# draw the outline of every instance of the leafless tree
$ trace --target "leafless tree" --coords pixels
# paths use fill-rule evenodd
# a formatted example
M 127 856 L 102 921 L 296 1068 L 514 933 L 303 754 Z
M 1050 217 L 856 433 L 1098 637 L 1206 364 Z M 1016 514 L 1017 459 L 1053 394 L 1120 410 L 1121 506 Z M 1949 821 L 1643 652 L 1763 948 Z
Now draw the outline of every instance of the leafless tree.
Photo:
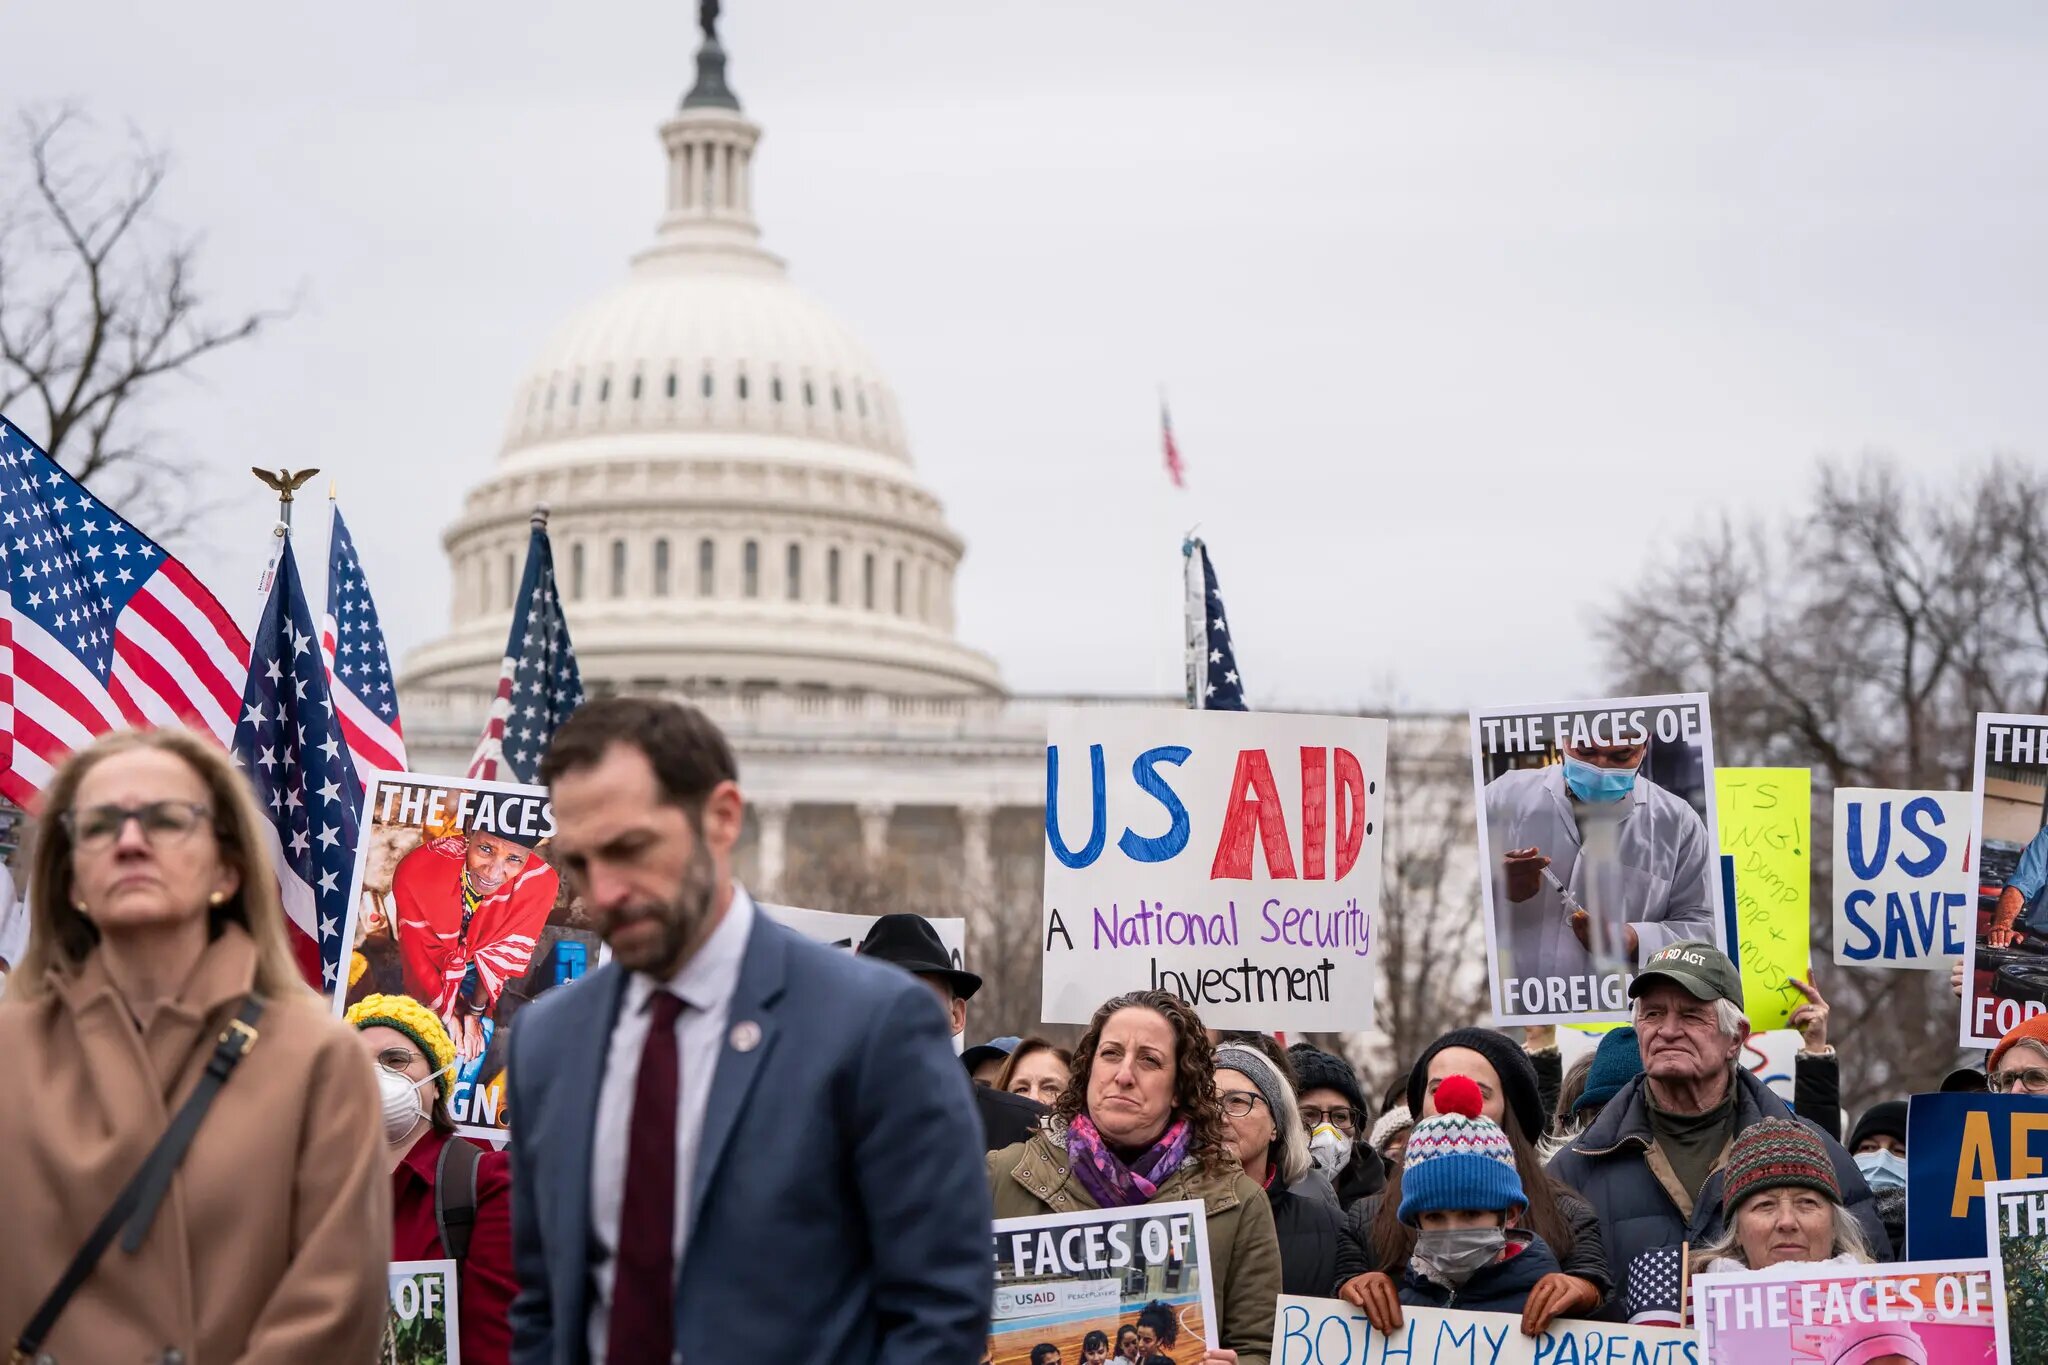
M 1711 690 L 1718 763 L 1813 768 L 1816 850 L 1830 849 L 1833 788 L 1854 785 L 1962 790 L 1971 782 L 1975 714 L 1981 710 L 2039 711 L 2048 706 L 2048 476 L 2017 460 L 1995 460 L 1927 484 L 1912 484 L 1885 458 L 1821 463 L 1805 510 L 1776 519 L 1724 520 L 1677 543 L 1604 613 L 1599 628 L 1621 691 Z M 1828 857 L 1814 857 L 1814 963 L 1820 985 L 1835 1007 L 1831 1030 L 1843 1056 L 1845 1096 L 1852 1106 L 1930 1086 L 1955 1062 L 1958 1009 L 1944 973 L 1833 969 Z
M 254 312 L 222 320 L 208 311 L 197 283 L 198 241 L 162 224 L 156 206 L 170 164 L 165 153 L 134 136 L 124 151 L 107 152 L 78 108 L 68 107 L 22 113 L 17 154 L 7 169 L 0 218 L 0 408 L 69 470 L 161 539 L 185 530 L 199 509 L 191 495 L 190 466 L 136 424 L 147 397 L 168 376 L 185 372 L 210 354 L 256 336 L 278 313 Z

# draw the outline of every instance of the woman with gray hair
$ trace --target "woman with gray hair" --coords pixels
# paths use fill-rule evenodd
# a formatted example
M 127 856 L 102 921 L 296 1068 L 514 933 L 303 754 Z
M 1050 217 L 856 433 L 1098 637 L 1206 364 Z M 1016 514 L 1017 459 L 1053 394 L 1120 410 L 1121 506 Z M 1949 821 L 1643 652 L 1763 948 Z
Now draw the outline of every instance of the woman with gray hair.
M 1246 1174 L 1266 1190 L 1277 1229 L 1281 1258 L 1283 1294 L 1325 1297 L 1335 1277 L 1340 1217 L 1336 1206 L 1321 1181 L 1314 1190 L 1293 1188 L 1309 1176 L 1311 1166 L 1306 1132 L 1300 1118 L 1292 1079 L 1267 1054 L 1251 1045 L 1232 1042 L 1216 1049 L 1215 1081 L 1228 1135 Z
M 1761 1269 L 1784 1263 L 1868 1264 L 1872 1259 L 1861 1227 L 1842 1205 L 1840 1183 L 1820 1134 L 1802 1121 L 1765 1117 L 1738 1132 L 1728 1152 L 1723 1199 L 1726 1232 L 1719 1240 L 1694 1252 L 1693 1272 Z

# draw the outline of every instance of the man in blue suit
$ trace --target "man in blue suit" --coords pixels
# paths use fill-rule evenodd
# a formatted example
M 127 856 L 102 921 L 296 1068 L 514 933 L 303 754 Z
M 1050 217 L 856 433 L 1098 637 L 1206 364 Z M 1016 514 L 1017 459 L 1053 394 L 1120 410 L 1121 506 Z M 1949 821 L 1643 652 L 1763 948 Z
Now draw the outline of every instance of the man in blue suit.
M 521 1013 L 510 1046 L 515 1265 L 521 1289 L 511 1309 L 514 1365 L 737 1365 L 821 1361 L 844 1365 L 952 1365 L 983 1359 L 991 1309 L 990 1207 L 979 1122 L 940 1007 L 926 986 L 898 970 L 812 943 L 762 916 L 730 873 L 745 808 L 731 752 L 719 730 L 694 709 L 648 698 L 609 698 L 585 704 L 557 733 L 542 768 L 558 825 L 552 855 L 606 939 L 613 961 L 580 982 L 545 995 Z

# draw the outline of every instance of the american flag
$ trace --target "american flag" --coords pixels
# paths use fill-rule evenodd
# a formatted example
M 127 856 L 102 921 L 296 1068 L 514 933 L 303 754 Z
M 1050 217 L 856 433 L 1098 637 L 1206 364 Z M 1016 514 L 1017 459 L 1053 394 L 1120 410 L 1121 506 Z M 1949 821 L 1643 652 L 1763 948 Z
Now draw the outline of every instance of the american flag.
M 1631 1263 L 1627 1270 L 1626 1299 L 1630 1323 L 1641 1326 L 1683 1327 L 1685 1323 L 1685 1277 L 1684 1263 L 1688 1248 L 1682 1244 L 1648 1250 L 1639 1254 Z
M 585 698 L 556 582 L 544 515 L 535 516 L 497 692 L 485 730 L 467 773 L 472 778 L 537 782 L 539 765 L 556 730 Z
M 0 795 L 29 807 L 66 755 L 109 730 L 129 725 L 182 724 L 226 744 L 234 729 L 241 681 L 248 668 L 248 643 L 225 610 L 184 565 L 93 497 L 37 445 L 0 417 Z
M 1162 396 L 1160 414 L 1165 466 L 1175 488 L 1185 488 L 1185 468 L 1174 438 L 1168 409 Z
M 359 559 L 338 505 L 333 503 L 329 549 L 327 609 L 322 621 L 321 647 L 342 732 L 359 774 L 373 770 L 406 771 L 407 762 L 396 692 L 383 632 Z
M 1247 709 L 1217 579 L 1203 541 L 1192 537 L 1184 542 L 1185 582 L 1186 671 L 1188 704 L 1192 709 L 1243 711 Z
M 358 809 L 362 794 L 338 718 L 287 535 L 254 640 L 232 751 L 269 816 L 265 831 L 268 856 L 277 873 L 295 951 L 308 980 L 322 990 L 334 987 L 343 953 L 342 934 L 358 836 Z

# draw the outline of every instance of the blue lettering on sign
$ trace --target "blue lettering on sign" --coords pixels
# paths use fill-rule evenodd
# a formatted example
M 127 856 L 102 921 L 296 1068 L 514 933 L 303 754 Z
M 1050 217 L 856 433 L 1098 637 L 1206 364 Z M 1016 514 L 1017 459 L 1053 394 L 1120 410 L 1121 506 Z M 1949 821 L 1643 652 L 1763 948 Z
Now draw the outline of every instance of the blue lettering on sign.
M 1888 891 L 1880 908 L 1875 892 L 1860 887 L 1845 894 L 1842 905 L 1848 933 L 1841 955 L 1852 961 L 1905 961 L 1937 955 L 1960 955 L 1963 949 L 1954 912 L 1965 909 L 1966 896 L 1958 892 Z M 1888 862 L 1909 877 L 1922 878 L 1937 872 L 1948 858 L 1949 845 L 1939 830 L 1947 818 L 1937 799 L 1922 795 L 1904 804 L 1898 813 L 1899 844 L 1895 852 L 1892 842 L 1893 810 L 1890 800 L 1876 803 L 1876 839 L 1872 848 L 1865 834 L 1865 801 L 1851 801 L 1845 813 L 1845 849 L 1852 875 L 1866 880 L 1884 872 Z
M 1132 762 L 1132 777 L 1138 787 L 1159 802 L 1169 815 L 1170 827 L 1162 836 L 1144 837 L 1127 827 L 1118 841 L 1120 850 L 1133 861 L 1147 863 L 1163 862 L 1179 854 L 1189 842 L 1191 823 L 1186 806 L 1154 766 L 1161 762 L 1180 765 L 1192 754 L 1186 746 L 1166 745 L 1147 750 Z
M 1099 857 L 1106 843 L 1107 822 L 1106 799 L 1106 773 L 1103 745 L 1093 744 L 1090 748 L 1092 814 L 1090 838 L 1079 853 L 1072 852 L 1061 836 L 1058 826 L 1059 750 L 1057 745 L 1047 746 L 1046 791 L 1044 823 L 1049 846 L 1058 860 L 1069 869 L 1087 868 Z
M 1930 830 L 1922 828 L 1919 821 L 1930 816 L 1933 826 L 1940 826 L 1946 819 L 1938 801 L 1923 795 L 1906 804 L 1901 815 L 1901 827 L 1922 841 L 1923 855 L 1916 859 L 1909 859 L 1902 854 L 1898 861 L 1898 867 L 1909 875 L 1918 877 L 1930 875 L 1940 867 L 1947 857 L 1946 841 Z

